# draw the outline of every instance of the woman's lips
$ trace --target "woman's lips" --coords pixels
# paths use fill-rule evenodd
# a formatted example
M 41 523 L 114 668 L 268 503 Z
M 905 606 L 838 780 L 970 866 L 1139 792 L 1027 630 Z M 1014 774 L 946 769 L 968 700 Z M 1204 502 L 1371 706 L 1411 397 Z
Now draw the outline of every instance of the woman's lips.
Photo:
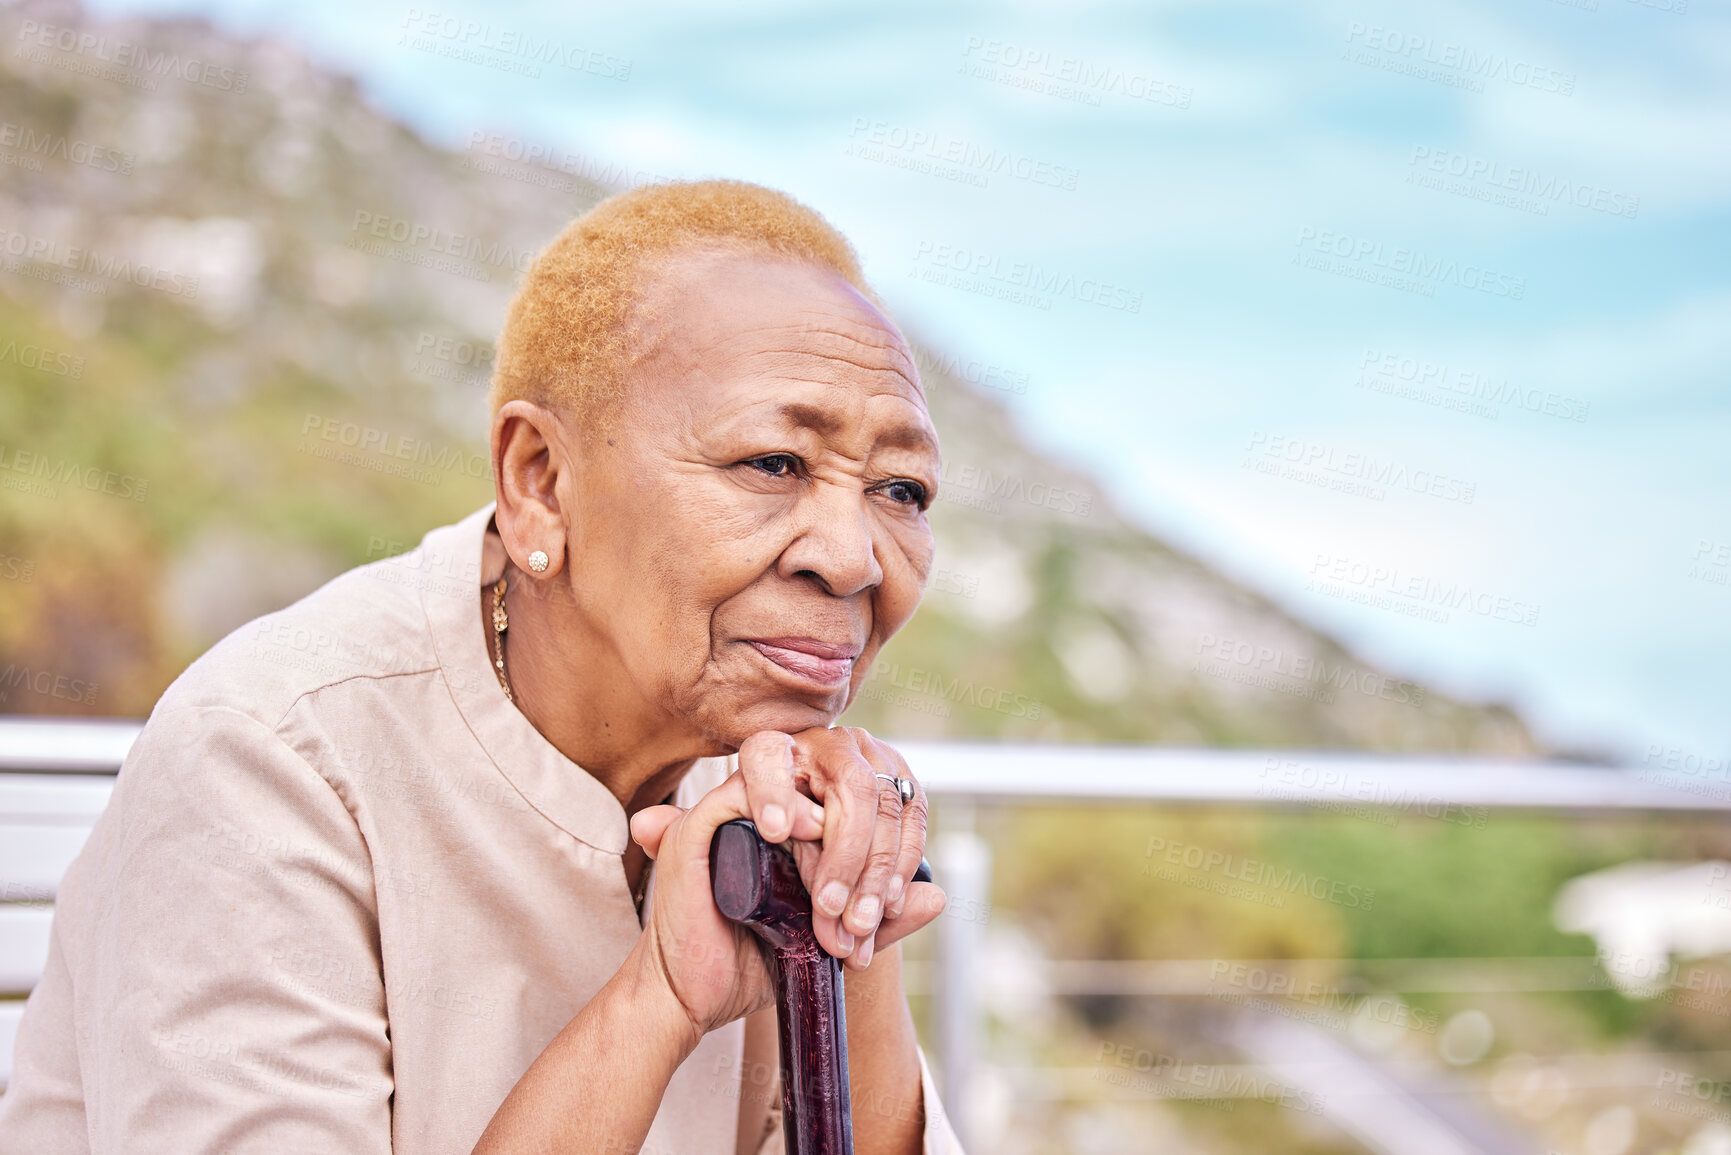
M 853 663 L 859 652 L 859 646 L 839 645 L 808 638 L 775 638 L 771 639 L 746 639 L 749 643 L 773 663 L 801 677 L 824 686 L 835 687 L 845 684 L 851 676 Z

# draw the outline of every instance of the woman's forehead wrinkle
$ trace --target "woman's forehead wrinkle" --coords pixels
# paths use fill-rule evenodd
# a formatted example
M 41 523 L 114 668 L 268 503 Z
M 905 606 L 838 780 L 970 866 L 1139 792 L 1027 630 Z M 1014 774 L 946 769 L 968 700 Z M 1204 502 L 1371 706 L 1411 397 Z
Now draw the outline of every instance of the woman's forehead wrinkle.
M 683 379 L 693 411 L 688 418 L 714 430 L 716 420 L 771 421 L 786 428 L 803 427 L 832 443 L 838 436 L 851 443 L 860 435 L 881 449 L 914 449 L 936 454 L 936 433 L 931 428 L 924 387 L 908 347 L 893 323 L 864 300 L 826 292 L 782 291 L 730 293 L 732 286 L 687 284 L 668 308 L 655 311 L 654 359 Z M 916 411 L 883 413 L 874 399 L 893 397 Z
M 765 328 L 779 328 L 798 344 L 864 368 L 894 368 L 911 381 L 918 384 L 911 357 L 899 332 L 883 316 L 859 311 L 855 302 L 813 302 L 803 310 L 791 313 L 785 323 Z
M 909 362 L 866 352 L 867 360 L 857 359 L 858 352 L 886 348 L 849 343 L 856 356 L 839 355 L 841 346 L 818 350 L 808 341 L 768 341 L 769 332 L 758 332 L 753 340 L 737 340 L 710 347 L 711 356 L 699 359 L 698 377 L 719 386 L 734 399 L 723 404 L 755 409 L 767 402 L 773 403 L 784 389 L 789 400 L 813 386 L 823 388 L 823 402 L 833 408 L 837 405 L 865 405 L 872 397 L 895 396 L 918 408 L 924 417 L 925 396 Z
M 891 368 L 914 384 L 919 385 L 913 362 L 898 334 L 875 325 L 840 327 L 829 325 L 808 328 L 807 332 L 826 354 L 868 368 Z
M 869 395 L 884 391 L 906 393 L 911 391 L 922 398 L 916 379 L 909 376 L 900 366 L 886 360 L 876 362 L 860 361 L 829 351 L 778 347 L 757 350 L 740 361 L 740 369 L 748 375 L 773 377 L 815 384 L 861 388 Z
M 868 369 L 913 367 L 898 335 L 884 328 L 825 315 L 820 317 L 790 317 L 784 321 L 766 322 L 739 328 L 722 342 L 783 352 L 820 354 Z
M 663 306 L 645 312 L 640 340 L 647 349 L 668 345 L 681 346 L 687 365 L 710 377 L 766 354 L 815 355 L 858 369 L 875 372 L 890 371 L 923 397 L 923 385 L 904 339 L 889 319 L 863 298 L 851 294 L 783 285 L 769 286 L 763 293 L 725 281 L 707 285 L 701 276 L 690 280 L 666 279 L 655 285 L 652 292 L 669 297 Z

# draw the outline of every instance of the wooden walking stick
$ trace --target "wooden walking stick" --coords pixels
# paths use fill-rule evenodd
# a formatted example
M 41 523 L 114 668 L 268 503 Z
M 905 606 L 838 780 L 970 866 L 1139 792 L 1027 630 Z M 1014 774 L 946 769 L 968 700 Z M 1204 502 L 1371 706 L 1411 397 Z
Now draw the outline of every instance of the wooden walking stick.
M 786 1155 L 853 1155 L 847 1060 L 844 985 L 841 961 L 822 949 L 813 933 L 811 901 L 790 853 L 764 842 L 749 820 L 734 820 L 717 829 L 709 852 L 714 899 L 725 917 L 748 926 L 761 940 L 776 992 Z
M 778 1015 L 786 1155 L 853 1155 L 842 962 L 821 948 L 813 932 L 811 901 L 790 853 L 763 841 L 752 822 L 741 819 L 718 827 L 709 850 L 714 900 L 725 917 L 747 926 L 760 938 L 775 987 Z M 923 863 L 915 880 L 930 881 L 929 868 Z

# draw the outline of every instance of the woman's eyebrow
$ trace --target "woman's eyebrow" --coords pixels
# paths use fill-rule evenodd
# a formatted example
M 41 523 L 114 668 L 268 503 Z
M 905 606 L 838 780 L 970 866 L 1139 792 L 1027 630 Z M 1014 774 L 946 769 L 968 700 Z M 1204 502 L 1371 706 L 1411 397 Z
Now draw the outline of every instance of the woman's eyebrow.
M 789 402 L 778 407 L 777 414 L 789 424 L 810 429 L 822 436 L 832 435 L 843 428 L 846 419 L 822 407 L 800 402 Z M 896 424 L 876 439 L 875 446 L 879 448 L 910 449 L 926 449 L 937 453 L 937 443 L 930 431 L 918 424 Z
M 935 456 L 938 451 L 938 444 L 928 429 L 916 425 L 898 425 L 885 433 L 877 442 L 880 448 L 928 450 Z
M 833 435 L 844 426 L 844 418 L 822 407 L 800 402 L 789 402 L 778 407 L 778 416 L 791 425 L 808 428 L 823 436 Z

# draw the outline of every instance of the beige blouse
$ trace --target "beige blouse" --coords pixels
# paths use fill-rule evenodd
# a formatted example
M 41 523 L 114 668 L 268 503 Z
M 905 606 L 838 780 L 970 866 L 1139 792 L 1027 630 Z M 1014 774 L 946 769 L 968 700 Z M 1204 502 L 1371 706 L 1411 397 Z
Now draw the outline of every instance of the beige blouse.
M 240 628 L 192 665 L 164 694 L 122 768 L 110 805 L 59 890 L 48 966 L 21 1019 L 11 1086 L 0 1100 L 0 1154 L 226 1152 L 467 1153 L 522 1072 L 621 964 L 641 930 L 620 860 L 629 836 L 623 808 L 607 789 L 554 748 L 504 697 L 489 662 L 478 591 L 503 568 L 487 509 L 432 532 L 410 553 L 346 573 L 295 605 Z M 673 1076 L 643 1150 L 652 1155 L 733 1155 L 743 1079 L 775 1057 L 745 1058 L 740 1022 L 710 1033 Z M 922 1060 L 927 1152 L 959 1152 Z M 730 772 L 729 759 L 703 759 L 686 777 L 675 800 L 687 807 Z M 762 1152 L 780 1153 L 779 1094 L 768 1088 L 774 1109 Z M 751 1078 L 744 1091 L 761 1105 L 767 1088 Z

